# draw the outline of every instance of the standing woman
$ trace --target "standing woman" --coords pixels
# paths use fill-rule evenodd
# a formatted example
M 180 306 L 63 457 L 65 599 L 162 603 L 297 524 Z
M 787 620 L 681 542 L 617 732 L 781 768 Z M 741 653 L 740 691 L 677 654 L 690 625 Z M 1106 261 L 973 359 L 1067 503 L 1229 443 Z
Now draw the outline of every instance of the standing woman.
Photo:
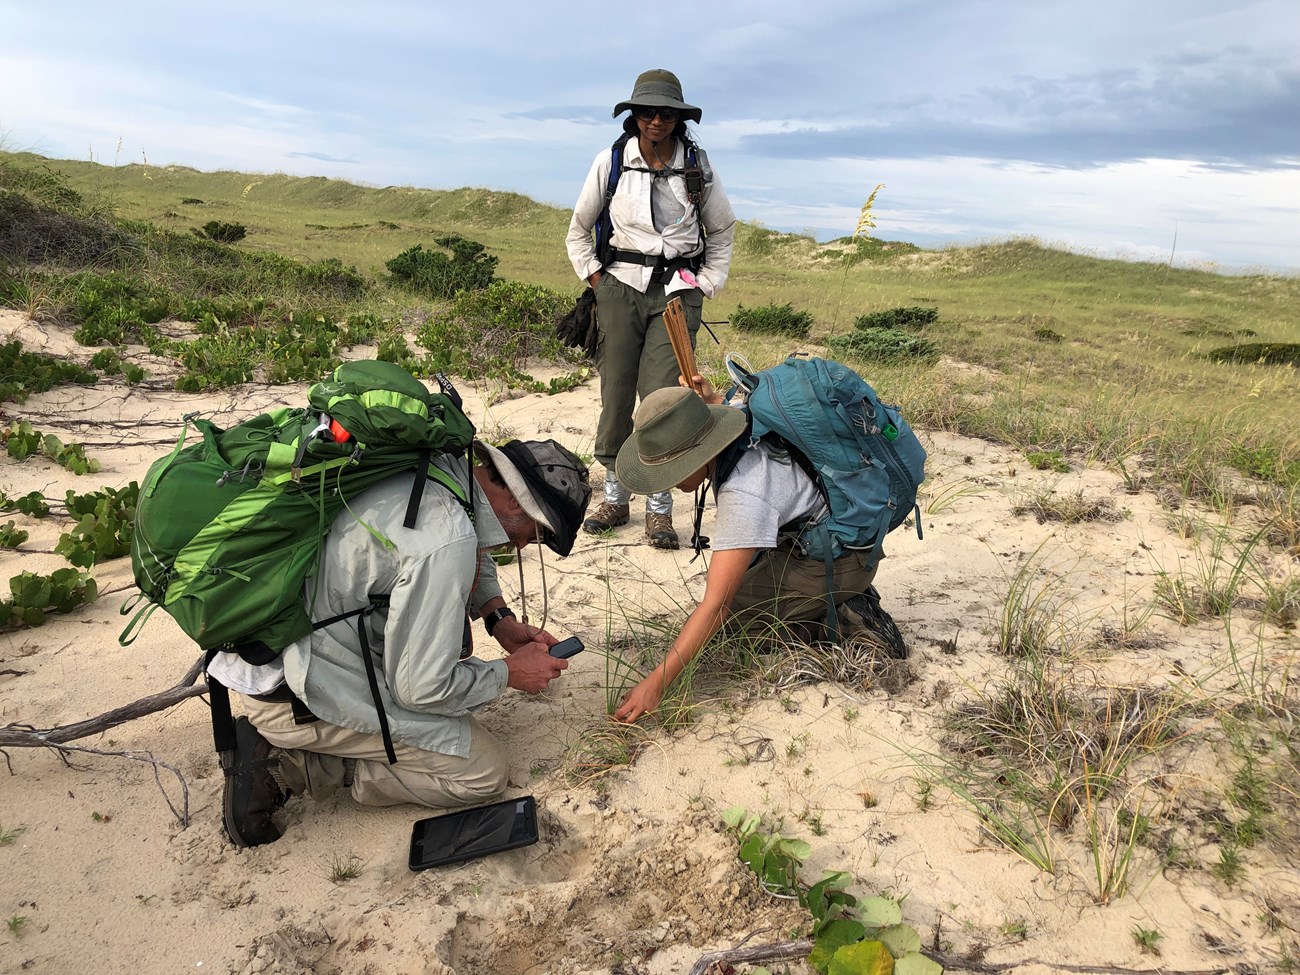
M 596 156 L 575 206 L 567 238 L 567 251 L 576 273 L 592 287 L 596 295 L 599 339 L 595 359 L 601 379 L 602 405 L 593 452 L 606 471 L 603 500 L 582 525 L 588 533 L 599 534 L 629 522 L 631 495 L 615 474 L 615 459 L 632 431 L 635 402 L 658 389 L 677 386 L 679 371 L 662 317 L 668 299 L 681 296 L 693 347 L 702 318 L 703 299 L 717 296 L 729 273 L 736 216 L 707 158 L 688 136 L 686 121 L 700 122 L 701 110 L 684 102 L 679 78 L 664 68 L 641 73 L 630 97 L 614 106 L 613 116 L 632 110 L 624 122 L 617 185 L 608 200 L 608 224 L 599 254 L 593 235 L 602 216 L 613 169 L 614 146 L 605 149 Z M 677 549 L 680 541 L 672 523 L 672 495 L 667 491 L 646 498 L 646 536 L 654 548 Z

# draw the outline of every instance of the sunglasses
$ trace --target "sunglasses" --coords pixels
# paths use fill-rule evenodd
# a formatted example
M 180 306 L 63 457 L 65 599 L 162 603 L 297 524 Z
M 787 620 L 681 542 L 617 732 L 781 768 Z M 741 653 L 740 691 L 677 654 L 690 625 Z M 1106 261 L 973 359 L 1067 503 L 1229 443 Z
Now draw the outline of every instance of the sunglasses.
M 639 120 L 649 122 L 657 116 L 665 123 L 675 123 L 680 117 L 680 113 L 677 109 L 661 107 L 643 106 L 632 109 L 634 116 Z

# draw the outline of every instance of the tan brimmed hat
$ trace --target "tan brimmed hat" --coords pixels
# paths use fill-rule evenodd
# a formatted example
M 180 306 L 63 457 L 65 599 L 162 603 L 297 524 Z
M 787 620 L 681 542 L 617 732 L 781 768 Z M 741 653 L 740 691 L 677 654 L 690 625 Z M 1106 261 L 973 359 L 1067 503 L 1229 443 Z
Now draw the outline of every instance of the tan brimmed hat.
M 677 109 L 681 114 L 682 118 L 700 123 L 702 111 L 697 107 L 684 102 L 681 84 L 676 75 L 665 69 L 651 69 L 638 76 L 631 96 L 615 106 L 611 116 L 616 117 L 625 111 L 636 106 L 664 107 Z
M 728 406 L 712 406 L 705 403 L 695 391 L 681 387 L 665 387 L 646 396 L 636 413 L 633 432 L 620 450 L 616 462 L 616 472 L 620 481 L 634 492 L 648 494 L 665 491 L 684 481 L 739 437 L 746 427 L 746 416 L 740 409 Z

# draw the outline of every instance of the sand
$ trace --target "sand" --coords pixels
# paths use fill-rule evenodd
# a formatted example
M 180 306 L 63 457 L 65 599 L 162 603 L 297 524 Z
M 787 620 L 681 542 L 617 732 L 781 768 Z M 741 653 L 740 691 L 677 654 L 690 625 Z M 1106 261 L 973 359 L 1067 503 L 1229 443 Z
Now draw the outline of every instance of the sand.
M 0 932 L 0 972 L 289 973 L 685 973 L 703 952 L 806 934 L 806 914 L 759 889 L 721 825 L 720 811 L 740 804 L 813 847 L 803 876 L 815 881 L 823 868 L 851 871 L 856 893 L 892 893 L 929 948 L 1027 972 L 1068 965 L 1148 970 L 1277 970 L 1300 922 L 1295 835 L 1245 851 L 1247 870 L 1233 887 L 1210 873 L 1220 847 L 1190 789 L 1167 815 L 1194 836 L 1193 869 L 1162 869 L 1151 851 L 1140 847 L 1129 892 L 1099 905 L 1079 832 L 1059 836 L 1060 866 L 1048 875 L 991 840 L 970 807 L 939 785 L 926 792 L 916 756 L 943 753 L 945 714 L 1005 675 L 1008 661 L 996 652 L 997 622 L 1010 579 L 1033 554 L 1072 596 L 1071 626 L 1116 627 L 1152 594 L 1156 574 L 1195 557 L 1153 493 L 1129 494 L 1117 473 L 1077 466 L 1067 475 L 1032 470 L 1016 449 L 934 431 L 919 431 L 931 455 L 922 501 L 925 540 L 903 529 L 893 535 L 876 584 L 913 652 L 892 680 L 782 688 L 753 681 L 703 701 L 690 725 L 669 729 L 650 721 L 631 764 L 575 769 L 574 749 L 607 733 L 608 635 L 623 633 L 627 619 L 681 614 L 703 590 L 705 561 L 644 545 L 639 517 L 609 540 L 582 536 L 568 560 L 547 559 L 546 627 L 587 642 L 565 677 L 537 696 L 509 691 L 482 716 L 513 753 L 510 795 L 535 794 L 542 831 L 538 845 L 421 874 L 406 867 L 410 825 L 429 813 L 413 806 L 366 810 L 346 799 L 289 801 L 281 842 L 255 849 L 234 849 L 220 827 L 221 784 L 202 698 L 135 720 L 78 744 L 107 751 L 148 752 L 184 776 L 190 822 L 183 827 L 170 807 L 184 800 L 176 774 L 121 757 L 16 747 L 0 772 L 0 831 L 22 830 L 0 849 L 0 917 L 27 920 Z M 128 559 L 95 566 L 100 600 L 38 628 L 0 632 L 0 722 L 52 727 L 90 717 L 175 684 L 198 654 L 165 614 L 157 613 L 131 648 L 119 647 L 120 605 L 133 591 Z M 152 372 L 146 384 L 59 388 L 2 410 L 85 447 L 104 469 L 78 478 L 44 458 L 0 459 L 0 488 L 12 498 L 36 489 L 51 497 L 129 483 L 174 442 L 181 414 L 198 408 L 228 423 L 271 406 L 302 401 L 306 387 L 247 386 L 200 397 L 170 391 L 172 370 L 135 348 L 127 356 Z M 1227 653 L 1223 625 L 1211 621 L 1184 627 L 1154 615 L 1138 644 L 1089 658 L 1083 671 L 1154 684 L 1219 671 Z M 589 454 L 600 400 L 595 382 L 567 393 L 506 398 L 462 384 L 469 414 L 486 437 L 549 437 Z M 1014 505 L 1049 486 L 1111 502 L 1121 519 L 1066 526 L 1012 513 Z M 32 537 L 0 558 L 1 576 L 65 566 L 52 549 L 68 521 L 11 515 Z M 20 337 L 29 348 L 87 361 L 92 351 L 15 313 L 0 312 L 0 337 Z M 1214 754 L 1204 745 L 1169 758 L 1204 791 L 1222 793 Z M 540 563 L 531 551 L 524 560 L 529 616 L 541 621 Z M 1294 637 L 1252 623 L 1276 655 L 1294 654 Z M 1159 957 L 1141 952 L 1133 928 L 1160 931 Z M 520 610 L 514 567 L 501 571 L 508 601 Z M 334 882 L 335 863 L 358 863 L 356 878 Z M 677 527 L 686 529 L 689 500 L 679 495 Z M 478 653 L 499 652 L 480 633 Z

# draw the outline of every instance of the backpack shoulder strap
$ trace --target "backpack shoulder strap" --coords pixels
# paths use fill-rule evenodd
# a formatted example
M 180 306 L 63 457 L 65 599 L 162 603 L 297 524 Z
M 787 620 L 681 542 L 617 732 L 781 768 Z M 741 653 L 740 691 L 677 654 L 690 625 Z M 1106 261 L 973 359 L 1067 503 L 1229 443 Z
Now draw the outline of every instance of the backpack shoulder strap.
M 624 132 L 611 146 L 611 164 L 606 186 L 603 205 L 595 225 L 595 248 L 602 270 L 613 262 L 612 223 L 609 212 L 610 203 L 615 192 L 624 167 L 624 152 L 626 144 L 631 137 L 630 133 Z

